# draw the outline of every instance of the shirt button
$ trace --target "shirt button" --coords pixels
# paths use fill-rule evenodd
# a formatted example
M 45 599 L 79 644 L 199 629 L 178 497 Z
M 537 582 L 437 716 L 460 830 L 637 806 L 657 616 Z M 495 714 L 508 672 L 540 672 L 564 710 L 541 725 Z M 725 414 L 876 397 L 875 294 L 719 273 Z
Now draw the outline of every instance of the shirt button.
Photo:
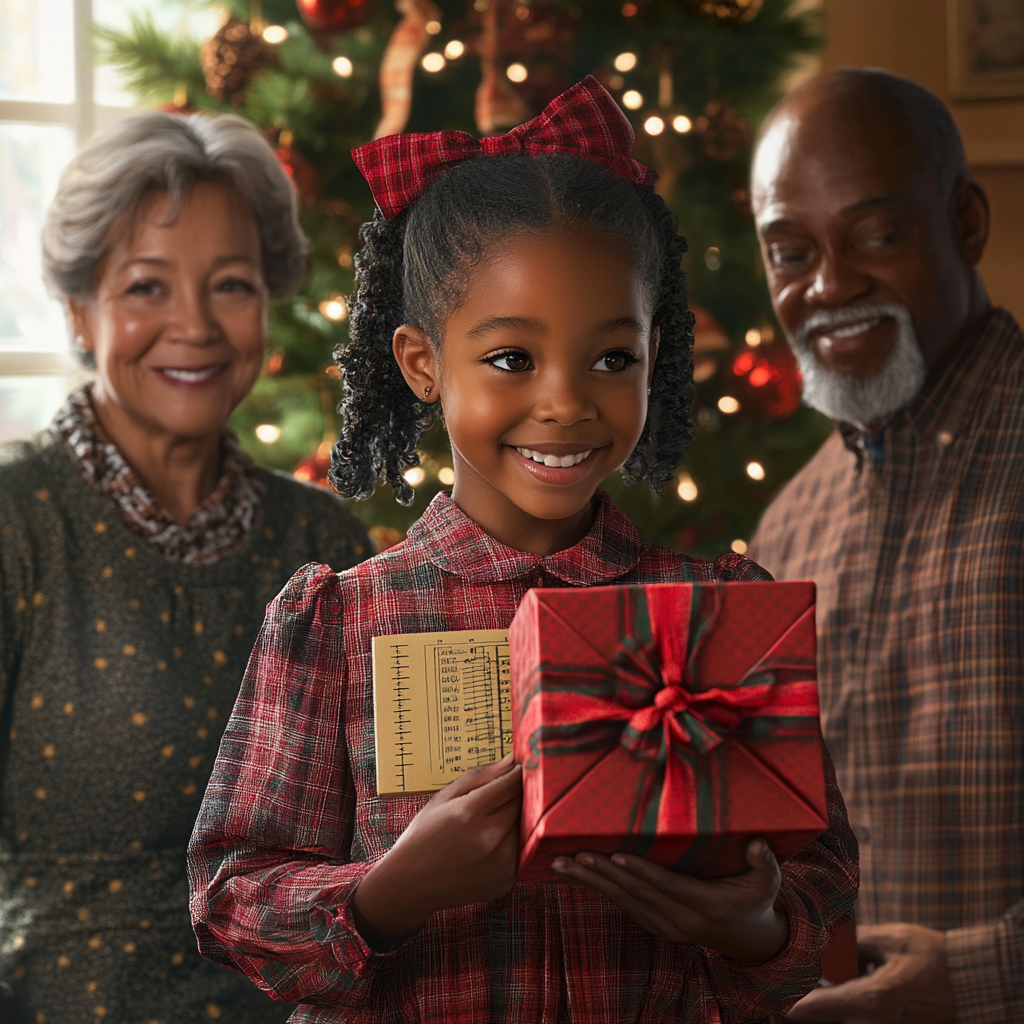
M 867 826 L 859 825 L 853 827 L 853 832 L 859 843 L 866 844 L 870 842 L 871 836 L 870 830 Z

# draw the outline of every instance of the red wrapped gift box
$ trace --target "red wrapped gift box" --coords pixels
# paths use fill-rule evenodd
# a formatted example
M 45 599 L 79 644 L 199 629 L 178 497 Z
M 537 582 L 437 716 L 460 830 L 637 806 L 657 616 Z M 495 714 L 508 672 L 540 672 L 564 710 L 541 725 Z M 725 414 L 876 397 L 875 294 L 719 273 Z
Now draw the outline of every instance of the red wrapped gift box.
M 782 862 L 828 828 L 815 666 L 814 584 L 794 583 L 668 584 L 570 589 L 533 589 L 524 597 L 510 629 L 512 709 L 516 760 L 524 767 L 520 881 L 556 881 L 549 865 L 556 854 L 632 852 L 683 872 L 714 878 L 747 870 L 744 848 L 751 837 L 764 836 Z

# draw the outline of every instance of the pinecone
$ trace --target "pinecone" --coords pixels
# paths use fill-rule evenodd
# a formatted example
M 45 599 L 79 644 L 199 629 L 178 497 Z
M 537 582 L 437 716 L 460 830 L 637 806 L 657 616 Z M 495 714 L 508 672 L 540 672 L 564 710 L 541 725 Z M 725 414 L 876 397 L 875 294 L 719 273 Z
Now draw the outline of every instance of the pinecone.
M 253 76 L 267 64 L 271 56 L 271 52 L 260 36 L 252 32 L 247 24 L 232 17 L 202 46 L 200 60 L 205 76 L 207 92 L 219 102 L 229 102 L 232 106 L 239 107 L 244 103 L 246 92 Z

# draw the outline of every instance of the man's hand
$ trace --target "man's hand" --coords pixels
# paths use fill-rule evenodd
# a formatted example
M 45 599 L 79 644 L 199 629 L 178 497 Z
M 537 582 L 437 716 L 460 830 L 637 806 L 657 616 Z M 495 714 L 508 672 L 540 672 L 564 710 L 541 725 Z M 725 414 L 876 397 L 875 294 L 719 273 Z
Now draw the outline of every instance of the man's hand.
M 500 761 L 471 770 L 436 794 L 414 818 L 392 848 L 362 879 L 353 898 L 353 912 L 358 930 L 372 947 L 380 949 L 419 927 L 431 914 L 447 908 L 494 900 L 508 894 L 516 883 L 518 860 L 518 825 L 521 805 L 522 773 L 510 755 Z
M 872 973 L 833 987 L 815 989 L 792 1007 L 787 1019 L 817 1024 L 952 1024 L 956 1017 L 944 953 L 944 933 L 908 923 L 857 927 L 859 957 L 880 964 Z
M 749 842 L 745 853 L 752 870 L 740 876 L 710 881 L 675 872 L 642 857 L 624 854 L 608 856 L 586 852 L 570 857 L 556 857 L 551 866 L 567 881 L 588 886 L 613 902 L 646 931 L 672 942 L 702 944 L 742 962 L 759 962 L 776 956 L 788 942 L 788 919 L 773 908 L 782 878 L 777 861 L 763 838 Z

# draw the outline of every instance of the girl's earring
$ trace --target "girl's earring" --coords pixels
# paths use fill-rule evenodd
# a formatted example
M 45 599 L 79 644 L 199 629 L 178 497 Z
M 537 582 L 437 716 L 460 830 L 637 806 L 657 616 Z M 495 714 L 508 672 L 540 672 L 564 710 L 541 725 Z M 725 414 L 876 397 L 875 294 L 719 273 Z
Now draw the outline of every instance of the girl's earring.
M 647 393 L 648 397 L 651 395 L 652 391 L 652 386 L 648 384 L 647 389 Z
M 423 391 L 423 399 L 426 400 L 432 392 L 432 386 L 426 386 Z

